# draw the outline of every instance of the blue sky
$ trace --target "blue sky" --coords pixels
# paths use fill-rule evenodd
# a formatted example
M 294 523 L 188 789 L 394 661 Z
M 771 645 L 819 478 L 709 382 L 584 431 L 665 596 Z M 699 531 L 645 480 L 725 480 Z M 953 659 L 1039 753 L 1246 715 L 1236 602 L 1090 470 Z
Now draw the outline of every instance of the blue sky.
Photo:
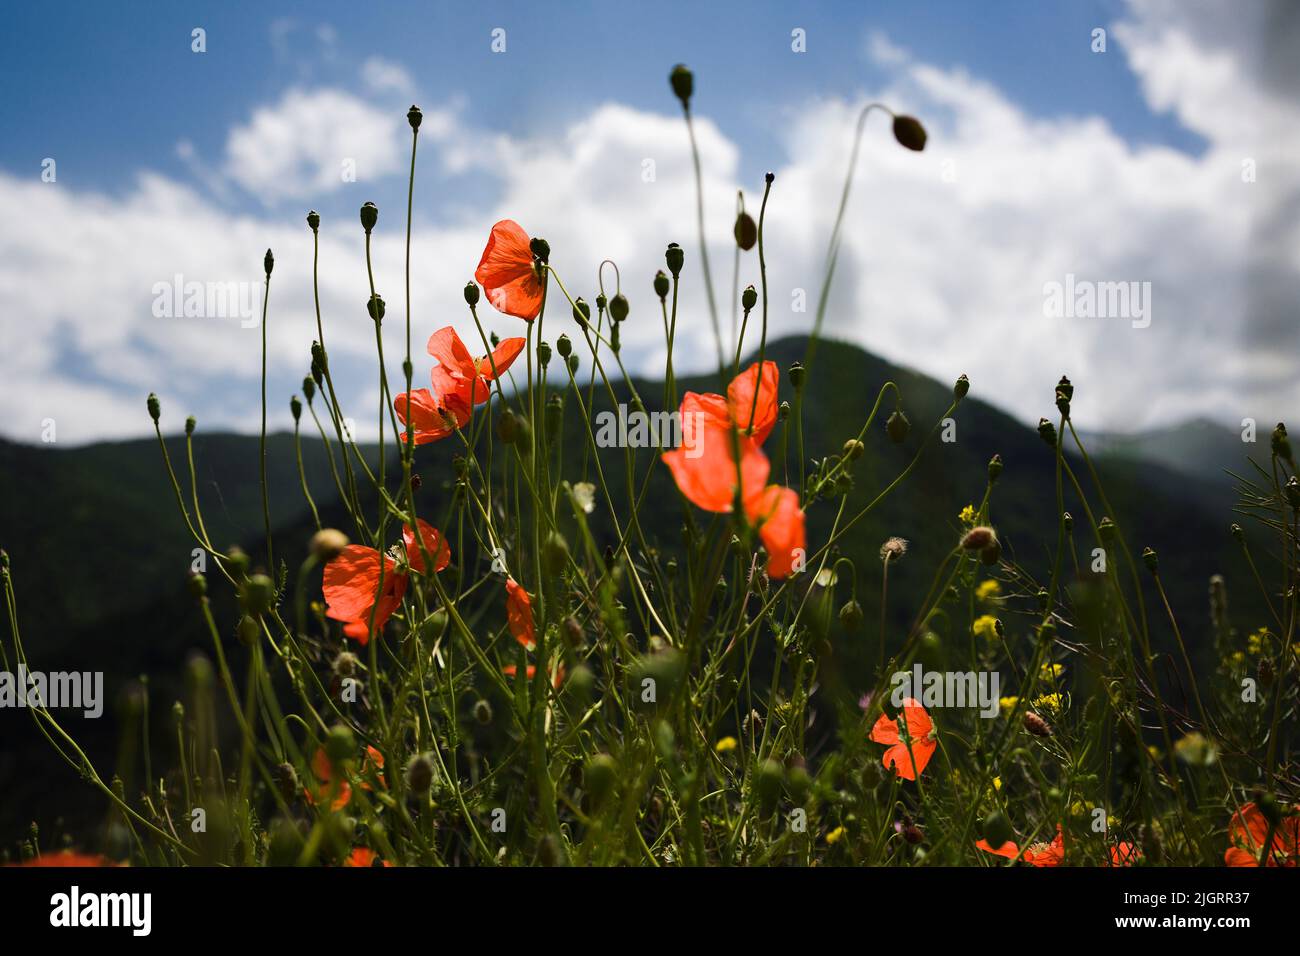
M 322 294 L 336 366 L 349 372 L 348 400 L 368 409 L 373 398 L 373 341 L 354 315 L 367 292 L 356 208 L 371 199 L 383 210 L 375 251 L 381 290 L 392 300 L 400 286 L 408 103 L 424 107 L 415 219 L 416 348 L 436 325 L 465 322 L 458 289 L 473 270 L 492 221 L 508 215 L 549 238 L 573 291 L 593 297 L 596 263 L 613 255 L 641 296 L 670 239 L 696 253 L 688 152 L 666 73 L 676 61 L 692 65 L 709 201 L 710 249 L 723 264 L 736 188 L 756 203 L 765 170 L 778 172 L 770 213 L 774 335 L 808 330 L 811 317 L 793 304 L 816 288 L 857 108 L 877 98 L 923 118 L 932 137 L 925 153 L 903 155 L 879 123 L 868 127 L 827 331 L 943 379 L 970 373 L 978 395 L 1035 422 L 1062 371 L 1090 382 L 1074 403 L 1093 427 L 1133 429 L 1202 414 L 1233 426 L 1246 416 L 1277 420 L 1299 396 L 1286 350 L 1298 344 L 1291 309 L 1300 287 L 1297 228 L 1282 211 L 1300 201 L 1292 61 L 1297 19 L 1285 3 L 1139 0 L 1069 3 L 917 1 L 876 3 L 216 4 L 23 5 L 7 9 L 0 44 L 7 107 L 0 115 L 0 201 L 23 214 L 0 225 L 0 433 L 32 442 L 61 407 L 60 441 L 78 442 L 144 433 L 139 398 L 150 389 L 214 427 L 253 429 L 260 336 L 246 322 L 151 315 L 155 286 L 173 280 L 256 285 L 262 250 L 274 245 L 278 261 L 269 338 L 272 392 L 286 399 L 301 379 L 313 330 L 306 209 L 324 214 Z M 1046 288 L 1066 280 L 1150 284 L 1153 322 L 1046 316 Z M 679 369 L 713 353 L 700 286 L 688 268 Z M 638 372 L 663 368 L 653 323 L 630 324 L 624 340 Z M 206 53 L 191 52 L 193 28 L 206 30 Z M 57 160 L 57 182 L 41 181 L 44 159 Z M 794 29 L 806 30 L 806 53 L 790 49 Z M 1107 30 L 1104 54 L 1091 49 L 1096 27 Z M 491 51 L 495 28 L 505 29 L 506 52 Z M 356 182 L 339 176 L 340 163 L 357 165 Z M 756 278 L 746 259 L 740 284 Z

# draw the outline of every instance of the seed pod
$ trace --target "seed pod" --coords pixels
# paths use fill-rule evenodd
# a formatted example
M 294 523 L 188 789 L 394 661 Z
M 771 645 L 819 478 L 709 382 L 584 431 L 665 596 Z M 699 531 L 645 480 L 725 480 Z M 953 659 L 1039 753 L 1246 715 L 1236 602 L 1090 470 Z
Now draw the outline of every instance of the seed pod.
M 475 282 L 471 281 L 465 285 L 463 292 L 464 298 L 468 305 L 472 307 L 476 306 L 480 297 L 480 292 L 479 288 Z
M 409 124 L 413 130 L 418 130 L 421 124 L 422 118 L 422 112 L 418 106 L 413 104 L 408 111 L 407 116 Z
M 268 248 L 264 257 L 264 272 L 268 278 L 272 272 L 274 264 L 274 258 L 271 249 Z
M 754 286 L 750 284 L 743 290 L 741 298 L 742 308 L 747 312 L 752 310 L 757 305 L 757 292 Z
M 347 725 L 339 723 L 332 725 L 328 732 L 323 746 L 327 757 L 336 765 L 351 758 L 356 750 L 355 738 L 352 731 Z
M 590 305 L 581 297 L 576 299 L 572 309 L 572 315 L 574 320 L 580 327 L 585 329 L 588 324 L 591 312 Z M 603 304 L 599 307 L 603 310 Z
M 378 214 L 378 210 L 373 202 L 367 202 L 360 208 L 360 220 L 366 235 L 370 234 L 377 222 Z
M 617 764 L 613 757 L 606 753 L 598 753 L 589 758 L 584 767 L 583 782 L 593 806 L 600 806 L 612 793 L 618 778 Z
M 349 538 L 342 532 L 333 528 L 324 528 L 314 534 L 309 544 L 309 550 L 322 563 L 328 562 L 339 555 L 349 545 Z
M 661 270 L 656 272 L 653 282 L 654 293 L 663 301 L 666 299 L 671 287 L 670 281 L 666 273 Z
M 312 209 L 307 215 L 306 220 L 310 229 L 314 232 L 318 231 L 321 219 L 319 213 Z
M 431 789 L 434 778 L 434 763 L 428 754 L 417 754 L 410 759 L 405 770 L 405 779 L 408 789 L 417 794 L 425 794 Z
M 151 392 L 147 398 L 147 408 L 150 416 L 154 423 L 158 423 L 160 416 L 160 403 L 155 393 Z
M 838 615 L 841 625 L 849 632 L 858 630 L 861 626 L 865 616 L 862 606 L 855 599 L 851 599 L 841 607 Z
M 670 86 L 685 110 L 689 110 L 689 102 L 693 92 L 693 74 L 687 67 L 681 64 L 676 64 L 670 74 Z
M 1047 418 L 1040 418 L 1037 428 L 1039 434 L 1043 441 L 1054 449 L 1057 447 L 1057 439 L 1055 427 Z
M 842 450 L 843 457 L 851 461 L 861 458 L 864 453 L 865 449 L 864 443 L 857 439 L 849 439 L 844 444 Z
M 253 616 L 258 616 L 267 612 L 273 604 L 275 591 L 274 584 L 268 575 L 256 573 L 244 580 L 241 587 L 240 598 L 241 605 L 246 614 Z
M 988 479 L 990 484 L 995 483 L 1003 472 L 1003 461 L 999 454 L 995 454 L 990 460 L 988 464 Z
M 624 321 L 627 317 L 629 310 L 629 304 L 627 299 L 622 293 L 618 293 L 610 300 L 609 307 L 609 313 L 612 320 L 617 323 Z
M 665 254 L 665 260 L 671 275 L 675 278 L 679 276 L 684 264 L 684 251 L 677 243 L 673 242 L 668 244 Z
M 965 397 L 969 393 L 970 383 L 967 375 L 961 373 L 954 386 L 954 398 L 959 401 Z

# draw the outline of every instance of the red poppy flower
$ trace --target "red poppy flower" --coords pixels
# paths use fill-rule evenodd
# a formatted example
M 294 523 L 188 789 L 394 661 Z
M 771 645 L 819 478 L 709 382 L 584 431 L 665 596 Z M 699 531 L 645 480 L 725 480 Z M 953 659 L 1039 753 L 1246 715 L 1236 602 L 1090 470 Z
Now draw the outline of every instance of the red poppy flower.
M 778 412 L 777 394 L 779 373 L 775 362 L 767 361 L 763 363 L 760 382 L 759 364 L 754 362 L 746 371 L 735 377 L 728 387 L 726 405 L 730 418 L 736 422 L 737 427 L 752 435 L 759 444 L 765 441 L 777 422 Z M 755 390 L 759 393 L 755 401 Z
M 683 495 L 697 507 L 715 513 L 730 513 L 734 507 L 737 480 L 736 451 L 740 461 L 739 475 L 744 491 L 742 499 L 762 491 L 770 471 L 770 463 L 753 437 L 735 433 L 725 416 L 720 419 L 712 406 L 721 400 L 720 396 L 687 392 L 680 405 L 683 445 L 662 455 Z
M 561 664 L 557 668 L 553 677 L 553 687 L 557 690 L 561 687 L 566 675 L 565 670 Z M 505 676 L 513 678 L 517 673 L 517 667 L 514 665 L 507 665 L 502 668 L 502 672 Z M 528 664 L 525 669 L 525 675 L 526 679 L 531 681 L 536 675 L 536 665 Z
M 338 811 L 346 807 L 351 798 L 351 786 L 347 780 L 336 774 L 336 769 L 323 748 L 318 748 L 312 760 L 312 772 L 318 783 L 314 790 L 310 787 L 304 787 L 304 793 L 308 802 L 314 804 L 327 802 L 331 810 Z
M 437 441 L 449 436 L 468 422 L 472 413 L 472 408 L 466 399 L 458 392 L 453 392 L 444 397 L 435 394 L 428 389 L 416 389 L 409 393 L 410 418 L 414 426 L 414 444 L 420 445 Z M 408 395 L 404 392 L 394 397 L 394 409 L 400 422 L 404 427 L 407 423 Z
M 503 339 L 489 356 L 474 358 L 453 327 L 447 326 L 433 333 L 427 344 L 427 352 L 440 362 L 431 370 L 432 391 L 446 403 L 454 394 L 460 403 L 473 406 L 484 403 L 490 397 L 490 383 L 505 372 L 524 348 L 527 341 L 521 337 Z
M 805 554 L 806 541 L 803 510 L 800 506 L 798 493 L 792 489 L 770 484 L 759 494 L 745 502 L 750 521 L 756 525 L 769 557 L 766 571 L 770 578 L 779 579 L 790 575 Z
M 371 745 L 367 745 L 365 758 L 363 760 L 359 775 L 363 778 L 362 788 L 369 791 L 373 790 L 372 785 L 364 779 L 371 776 L 376 778 L 383 789 L 387 789 L 387 783 L 383 771 L 385 763 L 385 759 L 380 751 Z
M 1044 842 L 1036 843 L 1025 849 L 1022 859 L 1035 867 L 1056 867 L 1062 865 L 1064 858 L 1064 852 L 1062 828 L 1058 823 L 1055 838 L 1050 843 Z
M 923 771 L 937 748 L 933 724 L 927 712 L 916 699 L 909 697 L 904 700 L 903 709 L 905 729 L 910 742 L 902 737 L 898 720 L 881 714 L 869 735 L 873 742 L 889 745 L 882 758 L 884 766 L 894 768 L 900 778 L 914 781 L 918 774 Z
M 121 865 L 106 857 L 99 855 L 74 853 L 70 851 L 47 853 L 19 863 L 6 865 L 16 867 L 45 868 L 86 868 L 115 867 Z
M 353 849 L 349 857 L 344 863 L 344 867 L 370 867 L 375 865 L 379 855 L 369 848 L 359 847 Z M 385 860 L 379 860 L 379 864 L 383 867 L 392 867 L 391 863 Z
M 1014 859 L 1019 855 L 1020 851 L 1018 845 L 1013 841 L 1008 840 L 998 847 L 994 848 L 988 844 L 987 840 L 981 839 L 975 843 L 976 848 L 991 854 L 1009 859 Z
M 1134 843 L 1122 841 L 1110 848 L 1110 866 L 1125 867 L 1133 865 L 1142 858 L 1141 852 Z
M 1225 863 L 1231 867 L 1258 867 L 1261 853 L 1268 839 L 1269 823 L 1254 802 L 1245 805 L 1234 814 L 1229 826 L 1229 841 L 1234 844 L 1225 852 Z M 1291 815 L 1282 819 L 1273 834 L 1272 842 L 1265 866 L 1290 868 L 1300 865 L 1300 816 Z
M 424 556 L 409 525 L 403 525 L 406 567 L 400 568 L 393 557 L 364 546 L 349 545 L 325 567 L 323 589 L 328 617 L 344 622 L 344 633 L 364 645 L 369 642 L 372 612 L 374 633 L 381 633 L 386 622 L 400 605 L 408 583 L 408 570 L 423 574 L 425 569 Z M 450 562 L 450 549 L 438 530 L 421 519 L 418 523 L 425 550 L 433 557 L 436 571 L 442 571 Z M 381 566 L 383 570 L 383 592 L 379 593 Z
M 527 591 L 512 578 L 508 578 L 506 582 L 507 599 L 506 604 L 509 630 L 514 638 L 527 649 L 532 650 L 535 646 L 535 629 L 532 611 L 531 599 Z
M 474 277 L 484 288 L 491 303 L 498 311 L 531 321 L 540 313 L 543 299 L 543 286 L 535 266 L 529 237 L 514 220 L 501 220 L 494 225 Z

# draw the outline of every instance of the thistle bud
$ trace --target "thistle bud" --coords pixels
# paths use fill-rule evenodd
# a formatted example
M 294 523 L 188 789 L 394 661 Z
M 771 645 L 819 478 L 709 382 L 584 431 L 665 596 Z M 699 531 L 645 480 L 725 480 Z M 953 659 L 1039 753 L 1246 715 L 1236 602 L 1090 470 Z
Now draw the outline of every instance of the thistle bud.
M 383 299 L 377 294 L 372 294 L 367 304 L 367 311 L 371 318 L 377 322 L 382 320 L 385 314 L 385 304 Z
M 681 64 L 676 64 L 670 74 L 670 86 L 682 105 L 684 110 L 689 110 L 689 104 L 693 91 L 693 74 L 687 67 Z
M 979 556 L 981 563 L 987 566 L 991 566 L 995 565 L 999 562 L 1001 555 L 1001 546 L 999 541 L 995 540 L 993 542 L 980 550 Z
M 999 454 L 995 454 L 990 460 L 987 467 L 988 480 L 990 484 L 996 483 L 1003 470 L 1003 461 Z
M 409 124 L 413 130 L 418 130 L 421 124 L 422 118 L 422 112 L 418 106 L 413 104 L 408 111 L 407 116 Z
M 268 248 L 264 257 L 264 272 L 268 278 L 272 272 L 274 264 L 274 258 L 271 249 Z
M 743 309 L 747 312 L 751 311 L 757 304 L 757 292 L 754 286 L 750 284 L 742 291 L 741 301 Z
M 653 282 L 653 288 L 655 293 L 661 300 L 661 302 L 665 300 L 671 288 L 670 281 L 666 273 L 661 270 L 656 272 Z
M 575 302 L 573 306 L 572 313 L 574 320 L 581 328 L 586 328 L 589 321 L 591 312 L 590 305 L 580 296 Z M 603 302 L 600 307 L 603 312 L 604 307 Z
M 610 301 L 609 306 L 609 313 L 612 320 L 617 323 L 624 321 L 627 317 L 629 310 L 629 303 L 625 296 L 618 292 Z
M 429 792 L 432 786 L 434 778 L 434 763 L 428 754 L 421 753 L 412 757 L 408 763 L 405 772 L 405 780 L 408 788 L 411 792 L 422 795 Z
M 665 256 L 665 260 L 671 275 L 675 278 L 679 276 L 684 264 L 684 252 L 678 243 L 673 242 L 668 244 Z
M 364 230 L 367 235 L 371 233 L 377 222 L 378 214 L 378 210 L 373 202 L 367 202 L 360 208 L 360 220 Z
M 906 416 L 900 409 L 896 409 L 890 416 L 886 422 L 887 435 L 893 443 L 899 444 L 904 441 L 910 428 L 910 423 Z
M 156 394 L 150 393 L 147 398 L 147 407 L 150 417 L 156 425 L 160 417 L 160 404 Z
M 997 542 L 996 533 L 991 527 L 983 526 L 978 526 L 973 528 L 964 535 L 960 545 L 963 550 L 970 551 L 981 551 Z
M 480 292 L 479 288 L 475 282 L 471 281 L 466 283 L 463 292 L 464 298 L 466 302 L 471 308 L 477 305 L 480 297 Z
M 1026 711 L 1024 717 L 1024 726 L 1027 731 L 1035 736 L 1044 737 L 1052 736 L 1052 730 L 1050 726 L 1043 718 L 1033 711 Z
M 321 219 L 319 213 L 312 209 L 307 215 L 306 220 L 310 228 L 314 233 L 318 231 Z
M 757 241 L 758 235 L 757 225 L 752 217 L 747 213 L 743 211 L 738 214 L 733 230 L 733 234 L 738 247 L 746 252 L 753 248 Z
M 927 140 L 927 135 L 925 129 L 915 117 L 900 114 L 893 117 L 893 133 L 898 143 L 906 148 L 915 151 L 923 150 Z

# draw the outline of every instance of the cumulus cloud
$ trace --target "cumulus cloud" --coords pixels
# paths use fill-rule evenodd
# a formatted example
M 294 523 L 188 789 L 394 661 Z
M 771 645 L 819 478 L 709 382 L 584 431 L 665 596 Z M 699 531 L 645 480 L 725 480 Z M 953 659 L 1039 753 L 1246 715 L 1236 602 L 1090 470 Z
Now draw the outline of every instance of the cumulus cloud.
M 941 69 L 900 51 L 885 37 L 868 38 L 868 51 L 893 77 L 884 87 L 790 106 L 766 224 L 771 335 L 809 330 L 857 111 L 877 99 L 924 118 L 932 138 L 921 155 L 897 147 L 882 114 L 869 119 L 825 331 L 946 380 L 966 371 L 976 393 L 1032 422 L 1051 408 L 1052 386 L 1063 371 L 1076 381 L 1076 417 L 1094 427 L 1135 428 L 1205 413 L 1222 421 L 1279 418 L 1296 400 L 1293 305 L 1300 282 L 1294 210 L 1300 203 L 1300 176 L 1285 162 L 1300 128 L 1284 89 L 1290 66 L 1253 55 L 1251 25 L 1205 26 L 1185 5 L 1138 0 L 1113 31 L 1153 110 L 1170 110 L 1207 140 L 1200 154 L 1128 142 L 1101 118 L 1032 116 L 991 84 L 958 69 Z M 27 211 L 25 233 L 0 232 L 0 373 L 7 379 L 0 406 L 4 433 L 34 441 L 42 419 L 59 413 L 59 439 L 75 442 L 144 432 L 143 394 L 155 388 L 178 417 L 193 410 L 208 427 L 255 428 L 261 329 L 236 317 L 156 317 L 156 287 L 175 279 L 252 284 L 260 307 L 261 251 L 277 248 L 267 335 L 276 424 L 287 423 L 287 395 L 301 380 L 316 327 L 311 291 L 310 234 L 276 211 L 287 200 L 309 201 L 339 189 L 341 160 L 351 156 L 368 177 L 402 179 L 409 142 L 403 114 L 339 89 L 294 88 L 230 132 L 221 175 L 269 204 L 258 212 L 238 212 L 220 191 L 145 172 L 123 195 L 100 195 L 0 175 L 0 200 Z M 476 338 L 459 298 L 493 220 L 509 216 L 552 243 L 554 264 L 572 295 L 594 299 L 601 260 L 615 259 L 633 309 L 622 335 L 631 372 L 662 373 L 664 345 L 651 279 L 670 240 L 688 253 L 675 354 L 678 370 L 707 371 L 717 354 L 702 284 L 689 145 L 680 117 L 608 102 L 560 129 L 522 136 L 471 126 L 456 108 L 431 114 L 421 132 L 421 156 L 446 176 L 487 178 L 496 191 L 432 222 L 416 212 L 412 276 L 417 384 L 428 372 L 422 344 L 432 329 L 448 322 Z M 332 364 L 361 433 L 377 407 L 373 328 L 363 313 L 368 287 L 359 228 L 322 230 L 320 292 Z M 755 213 L 763 184 L 738 184 L 740 149 L 705 116 L 695 126 L 703 158 L 710 257 L 724 334 L 730 335 L 733 250 L 728 240 L 739 186 Z M 1044 286 L 1072 275 L 1083 281 L 1151 283 L 1151 323 L 1142 329 L 1126 318 L 1064 318 L 1044 315 Z M 394 381 L 404 345 L 400 296 L 405 246 L 386 217 L 373 245 L 375 273 L 390 302 L 384 343 Z M 744 255 L 738 283 L 759 282 L 756 255 Z M 483 310 L 496 330 L 518 333 L 519 321 Z M 564 310 L 545 324 L 548 339 L 571 327 Z M 367 89 L 395 89 L 377 66 Z M 1242 181 L 1247 158 L 1258 165 L 1255 182 Z

